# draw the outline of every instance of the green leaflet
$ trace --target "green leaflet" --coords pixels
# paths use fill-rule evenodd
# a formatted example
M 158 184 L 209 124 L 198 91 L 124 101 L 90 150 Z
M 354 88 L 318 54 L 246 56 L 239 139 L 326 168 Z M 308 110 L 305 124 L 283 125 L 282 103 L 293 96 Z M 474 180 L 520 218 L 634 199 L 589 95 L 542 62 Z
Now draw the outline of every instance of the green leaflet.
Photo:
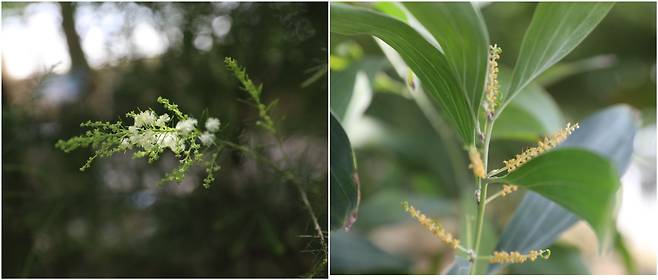
M 529 27 L 526 31 L 512 77 L 509 89 L 505 91 L 507 100 L 511 99 L 530 82 L 540 74 L 563 58 L 582 42 L 587 36 L 601 21 L 607 14 L 614 4 L 610 2 L 603 3 L 587 2 L 546 2 L 538 4 Z
M 454 75 L 458 80 L 469 101 L 472 112 L 476 115 L 480 107 L 486 74 L 489 38 L 487 29 L 481 16 L 471 3 L 464 2 L 456 3 L 406 2 L 402 3 L 416 19 L 430 32 L 440 45 L 446 58 L 450 65 Z
M 438 106 L 443 114 L 455 128 L 464 141 L 469 144 L 474 142 L 474 135 L 475 117 L 471 111 L 465 94 L 462 90 L 457 79 L 453 76 L 451 68 L 445 56 L 428 42 L 412 28 L 399 20 L 383 14 L 366 9 L 342 4 L 331 4 L 331 31 L 337 33 L 345 35 L 371 35 L 381 39 L 397 51 L 421 82 L 424 90 L 435 106 Z
M 588 222 L 597 235 L 600 244 L 607 239 L 612 222 L 616 196 L 619 185 L 619 180 L 615 166 L 602 156 L 586 150 L 571 148 L 559 148 L 536 157 L 506 176 L 495 181 L 512 184 L 534 191 L 564 207 Z

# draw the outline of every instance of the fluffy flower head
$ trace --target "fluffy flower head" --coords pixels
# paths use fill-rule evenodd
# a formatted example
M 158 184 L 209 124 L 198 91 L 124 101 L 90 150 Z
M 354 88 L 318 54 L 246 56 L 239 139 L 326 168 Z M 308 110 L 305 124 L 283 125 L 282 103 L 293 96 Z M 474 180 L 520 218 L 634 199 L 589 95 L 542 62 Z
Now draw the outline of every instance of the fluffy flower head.
M 215 142 L 215 136 L 212 134 L 208 132 L 205 132 L 199 136 L 199 138 L 203 145 L 208 146 Z
M 192 132 L 195 128 L 197 124 L 197 120 L 193 118 L 188 118 L 188 119 L 181 121 L 177 123 L 175 128 L 184 134 L 186 134 Z
M 170 118 L 169 115 L 165 113 L 166 114 L 162 114 L 164 115 L 159 116 L 155 123 L 156 126 L 164 127 L 169 120 L 170 122 Z
M 211 132 L 215 132 L 219 130 L 220 126 L 220 122 L 219 119 L 215 118 L 208 118 L 205 124 L 206 129 Z
M 141 127 L 149 125 L 153 125 L 156 121 L 156 116 L 154 112 L 150 110 L 146 110 L 148 111 L 139 112 L 141 113 L 134 115 L 134 126 L 137 127 Z

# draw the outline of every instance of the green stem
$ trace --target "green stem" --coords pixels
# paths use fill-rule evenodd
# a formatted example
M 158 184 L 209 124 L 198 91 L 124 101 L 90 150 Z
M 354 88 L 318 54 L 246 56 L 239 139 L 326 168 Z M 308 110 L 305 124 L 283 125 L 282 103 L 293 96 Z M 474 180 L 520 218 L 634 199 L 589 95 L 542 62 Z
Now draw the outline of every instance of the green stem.
M 285 181 L 293 185 L 298 192 L 303 203 L 312 220 L 316 232 L 320 240 L 323 250 L 327 249 L 325 237 L 314 210 L 311 205 L 307 195 L 302 186 L 302 184 L 292 172 L 281 169 L 278 165 L 267 158 L 255 152 L 251 149 L 245 146 L 229 141 L 220 139 L 218 142 L 231 148 L 242 152 L 252 157 L 258 161 L 265 164 L 277 173 L 278 173 L 283 177 Z
M 486 200 L 481 199 L 487 197 L 487 188 L 489 183 L 485 182 L 482 186 L 482 180 L 478 179 L 478 187 L 480 190 L 478 209 L 478 215 L 476 227 L 476 236 L 474 249 L 474 253 L 479 256 L 479 251 L 480 247 L 484 218 L 486 207 Z M 486 126 L 485 138 L 483 148 L 483 162 L 485 173 L 488 169 L 488 160 L 489 148 L 493 129 L 494 125 L 495 117 L 484 126 Z M 478 265 L 480 260 L 475 258 L 472 265 L 471 270 L 471 274 L 475 274 L 477 265 Z
M 490 197 L 486 199 L 484 203 L 487 204 L 494 200 L 495 199 L 503 194 L 505 192 L 502 190 L 500 191 L 499 191 Z

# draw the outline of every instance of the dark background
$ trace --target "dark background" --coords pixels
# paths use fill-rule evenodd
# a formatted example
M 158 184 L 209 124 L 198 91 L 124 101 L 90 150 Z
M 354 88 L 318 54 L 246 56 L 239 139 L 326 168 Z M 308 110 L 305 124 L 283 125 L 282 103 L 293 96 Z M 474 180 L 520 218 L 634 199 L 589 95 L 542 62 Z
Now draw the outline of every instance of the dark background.
M 159 95 L 178 103 L 184 112 L 203 120 L 208 116 L 215 116 L 228 126 L 224 137 L 237 141 L 267 143 L 270 139 L 253 124 L 257 119 L 256 111 L 244 101 L 247 97 L 231 74 L 224 69 L 224 56 L 236 57 L 256 82 L 264 84 L 263 98 L 267 102 L 279 99 L 272 114 L 284 139 L 284 149 L 294 163 L 287 167 L 301 177 L 323 227 L 327 224 L 326 170 L 327 154 L 327 76 L 317 70 L 326 69 L 327 24 L 327 3 L 230 4 L 214 3 L 101 3 L 65 4 L 51 3 L 59 8 L 60 34 L 67 42 L 72 67 L 64 73 L 39 72 L 19 81 L 10 77 L 3 62 L 2 93 L 2 277 L 131 277 L 186 276 L 207 277 L 230 276 L 326 276 L 325 256 L 317 240 L 306 236 L 314 234 L 310 219 L 294 189 L 284 184 L 272 171 L 237 153 L 224 153 L 216 180 L 209 189 L 201 188 L 204 170 L 193 170 L 181 184 L 157 186 L 157 182 L 175 163 L 170 153 L 151 166 L 144 159 L 134 160 L 127 154 L 96 161 L 88 171 L 77 170 L 92 153 L 84 148 L 67 154 L 53 148 L 55 141 L 81 134 L 80 123 L 87 120 L 114 120 L 137 108 L 152 108 L 161 113 L 165 112 L 154 102 Z M 106 65 L 91 66 L 80 43 L 79 22 L 81 8 L 98 12 L 111 8 L 128 15 L 138 9 L 152 15 L 157 31 L 167 35 L 168 44 L 163 54 L 149 58 L 141 57 L 133 51 Z M 2 20 L 27 18 L 31 3 L 3 3 Z M 208 30 L 217 16 L 230 17 L 230 31 L 221 38 Z M 130 20 L 122 23 L 116 36 L 127 38 L 136 25 Z M 282 157 L 279 150 L 266 146 L 259 151 L 275 161 Z M 202 35 L 211 39 L 211 47 L 199 48 L 195 41 Z

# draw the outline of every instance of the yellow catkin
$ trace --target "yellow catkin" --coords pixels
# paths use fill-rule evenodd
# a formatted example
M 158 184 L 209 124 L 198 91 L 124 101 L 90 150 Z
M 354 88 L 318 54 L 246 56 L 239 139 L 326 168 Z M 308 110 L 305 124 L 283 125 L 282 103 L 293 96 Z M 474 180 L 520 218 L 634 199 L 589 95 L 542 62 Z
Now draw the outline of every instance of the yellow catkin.
M 518 190 L 518 186 L 514 185 L 510 185 L 504 184 L 506 185 L 503 185 L 502 193 L 501 194 L 503 197 L 510 193 L 511 193 Z
M 454 249 L 458 249 L 460 242 L 457 238 L 453 237 L 451 233 L 446 232 L 444 228 L 437 222 L 431 219 L 405 201 L 403 202 L 403 206 L 406 212 L 407 212 L 422 225 L 426 228 L 435 236 L 447 244 Z
M 485 178 L 485 171 L 482 159 L 478 150 L 473 146 L 469 146 L 467 150 L 468 150 L 468 153 L 470 161 L 469 168 L 472 169 L 473 173 L 476 177 L 483 178 Z
M 547 260 L 550 256 L 550 249 L 544 249 L 542 250 L 532 250 L 525 255 L 522 254 L 517 251 L 510 252 L 500 251 L 495 251 L 492 256 L 489 260 L 490 263 L 517 263 L 515 264 L 523 263 L 528 261 L 533 262 L 537 260 L 540 257 Z
M 503 50 L 496 45 L 492 45 L 494 46 L 489 46 L 488 63 L 487 75 L 486 86 L 486 95 L 485 110 L 488 116 L 492 118 L 496 106 L 498 101 L 497 98 L 499 94 L 499 90 L 498 73 L 499 73 L 498 60 Z
M 520 154 L 518 154 L 512 159 L 503 162 L 507 171 L 511 172 L 524 164 L 533 158 L 555 147 L 564 141 L 573 131 L 579 127 L 578 123 L 572 125 L 568 122 L 567 127 L 552 135 L 544 138 L 543 140 L 539 141 L 537 147 L 533 147 L 526 150 Z

